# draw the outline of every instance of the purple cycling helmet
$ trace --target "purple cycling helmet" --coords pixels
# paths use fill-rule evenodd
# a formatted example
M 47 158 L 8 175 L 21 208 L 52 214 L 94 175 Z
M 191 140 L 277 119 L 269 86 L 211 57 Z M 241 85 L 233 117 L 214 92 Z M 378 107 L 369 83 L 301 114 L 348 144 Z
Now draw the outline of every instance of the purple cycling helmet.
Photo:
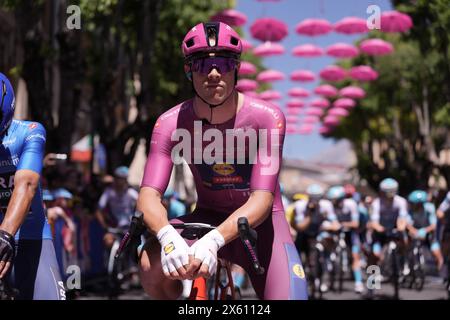
M 182 51 L 185 59 L 187 59 L 198 54 L 213 52 L 223 51 L 231 53 L 239 57 L 242 51 L 242 43 L 239 35 L 227 24 L 220 22 L 209 22 L 207 23 L 201 23 L 189 30 L 182 43 Z

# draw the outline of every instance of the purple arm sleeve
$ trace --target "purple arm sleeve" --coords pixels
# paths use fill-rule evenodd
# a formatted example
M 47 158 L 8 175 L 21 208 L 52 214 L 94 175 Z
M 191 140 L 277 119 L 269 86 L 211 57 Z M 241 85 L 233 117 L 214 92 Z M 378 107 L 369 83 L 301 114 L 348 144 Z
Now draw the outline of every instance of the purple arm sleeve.
M 160 121 L 159 118 L 155 125 L 150 144 L 150 149 L 147 161 L 145 167 L 144 176 L 140 187 L 151 187 L 157 190 L 163 195 L 168 185 L 173 165 L 171 157 L 172 144 L 171 137 L 171 133 L 169 121 Z
M 274 193 L 278 182 L 278 177 L 282 162 L 282 155 L 285 132 L 285 128 L 286 122 L 284 114 L 277 108 L 270 105 L 269 111 L 265 110 L 261 113 L 257 113 L 258 118 L 256 120 L 258 123 L 259 130 L 258 135 L 258 144 L 257 157 L 253 165 L 250 186 L 251 191 L 260 190 L 265 190 Z

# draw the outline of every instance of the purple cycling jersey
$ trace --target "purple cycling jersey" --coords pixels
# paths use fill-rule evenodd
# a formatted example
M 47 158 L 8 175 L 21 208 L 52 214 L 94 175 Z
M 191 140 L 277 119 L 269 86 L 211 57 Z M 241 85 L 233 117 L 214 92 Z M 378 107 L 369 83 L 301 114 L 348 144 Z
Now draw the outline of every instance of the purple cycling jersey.
M 184 141 L 176 136 L 189 134 L 192 138 L 187 148 L 183 150 L 183 157 L 189 165 L 194 177 L 198 197 L 197 206 L 204 208 L 209 208 L 219 211 L 231 213 L 245 203 L 252 191 L 261 190 L 272 192 L 274 196 L 273 211 L 284 212 L 278 181 L 278 177 L 282 156 L 282 151 L 285 129 L 285 117 L 279 109 L 268 103 L 245 96 L 244 104 L 233 118 L 221 124 L 207 124 L 195 115 L 193 104 L 193 100 L 189 100 L 174 107 L 160 116 L 155 125 L 151 141 L 150 150 L 141 186 L 154 188 L 163 194 L 169 181 L 173 163 L 172 151 L 176 145 Z M 205 159 L 204 155 L 207 150 L 211 150 L 212 156 L 221 158 L 222 162 L 212 162 Z M 215 140 L 211 142 L 211 135 L 221 135 L 220 141 Z M 212 148 L 213 144 L 218 148 Z
M 231 214 L 248 200 L 251 192 L 257 190 L 268 191 L 274 194 L 272 213 L 256 230 L 258 234 L 258 244 L 257 251 L 262 265 L 266 271 L 264 275 L 257 275 L 251 267 L 242 244 L 235 240 L 224 246 L 218 254 L 228 260 L 240 265 L 248 272 L 258 297 L 264 299 L 307 299 L 306 279 L 299 255 L 291 238 L 282 203 L 278 178 L 282 157 L 282 149 L 285 131 L 285 117 L 278 108 L 266 102 L 244 96 L 243 106 L 232 119 L 220 124 L 209 124 L 201 121 L 195 114 L 192 100 L 187 101 L 171 109 L 159 117 L 154 127 L 149 154 L 141 187 L 151 187 L 163 194 L 168 184 L 173 163 L 178 161 L 176 156 L 177 152 L 189 165 L 194 177 L 198 196 L 196 212 L 171 221 L 174 222 L 198 222 L 209 223 L 216 226 L 220 224 Z M 182 141 L 184 146 L 180 148 Z

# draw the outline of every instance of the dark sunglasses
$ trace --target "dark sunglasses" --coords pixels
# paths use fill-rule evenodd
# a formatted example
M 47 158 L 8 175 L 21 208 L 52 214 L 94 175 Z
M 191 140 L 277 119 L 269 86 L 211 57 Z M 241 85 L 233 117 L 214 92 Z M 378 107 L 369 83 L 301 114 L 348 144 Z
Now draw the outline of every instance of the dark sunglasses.
M 237 67 L 238 62 L 235 58 L 229 57 L 214 56 L 212 57 L 207 57 L 197 58 L 191 61 L 191 71 L 200 73 L 204 75 L 210 74 L 211 69 L 216 68 L 218 72 L 222 74 L 227 73 L 233 70 Z
M 7 90 L 6 85 L 4 81 L 2 81 L 2 93 L 0 106 L 0 110 L 3 110 L 3 106 L 5 97 L 7 93 Z

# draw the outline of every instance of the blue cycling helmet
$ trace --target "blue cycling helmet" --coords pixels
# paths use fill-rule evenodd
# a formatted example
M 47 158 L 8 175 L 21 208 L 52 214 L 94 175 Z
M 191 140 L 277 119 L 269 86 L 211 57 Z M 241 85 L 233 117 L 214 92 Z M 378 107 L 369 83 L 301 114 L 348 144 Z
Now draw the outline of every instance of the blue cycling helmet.
M 391 178 L 387 178 L 382 180 L 379 186 L 380 190 L 380 191 L 388 193 L 398 192 L 398 186 L 399 186 L 397 181 Z
M 57 188 L 53 193 L 53 194 L 55 198 L 59 198 L 72 199 L 73 197 L 72 193 L 70 192 L 66 189 L 62 188 Z
M 0 125 L 0 135 L 2 135 L 6 132 L 10 125 L 14 115 L 15 105 L 15 97 L 13 88 L 8 78 L 2 73 L 0 73 L 0 113 L 1 111 L 0 118 L 1 118 Z
M 317 200 L 322 198 L 324 194 L 324 190 L 320 185 L 316 184 L 309 185 L 306 191 L 307 194 L 310 199 L 315 199 Z
M 173 189 L 169 188 L 167 188 L 163 196 L 163 198 L 171 198 L 175 195 L 175 191 Z
M 125 166 L 120 166 L 116 168 L 114 172 L 114 176 L 120 178 L 127 179 L 129 174 L 129 168 Z
M 330 188 L 329 189 L 327 193 L 327 198 L 330 200 L 336 200 L 345 198 L 346 194 L 345 189 L 343 186 L 334 186 Z
M 53 201 L 55 199 L 52 193 L 47 189 L 43 189 L 42 194 L 43 201 Z
M 423 203 L 427 202 L 427 194 L 425 191 L 421 190 L 414 190 L 414 191 L 410 193 L 408 197 L 408 201 L 414 204 Z

